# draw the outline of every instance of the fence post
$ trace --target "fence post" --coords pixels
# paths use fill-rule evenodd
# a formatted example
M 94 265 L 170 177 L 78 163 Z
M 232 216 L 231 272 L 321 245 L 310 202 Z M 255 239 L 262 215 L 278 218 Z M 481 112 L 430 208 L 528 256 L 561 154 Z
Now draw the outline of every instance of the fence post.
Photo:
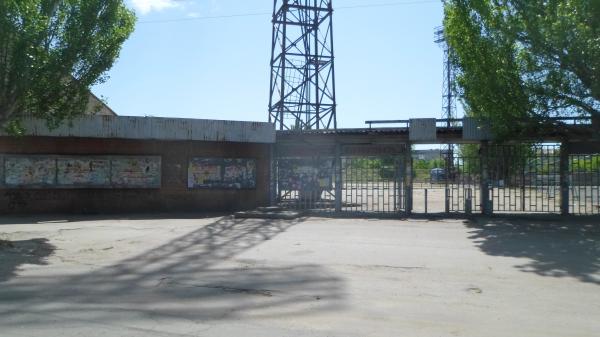
M 480 174 L 481 180 L 480 178 L 481 210 L 483 215 L 489 215 L 493 213 L 493 207 L 490 201 L 489 188 L 489 169 L 488 164 L 489 148 L 489 144 L 486 142 L 482 142 L 480 146 Z
M 342 211 L 342 175 L 341 144 L 336 142 L 335 157 L 335 174 L 334 172 L 335 178 L 335 211 L 339 213 Z
M 411 144 L 407 142 L 407 147 L 404 156 L 404 162 L 405 170 L 404 168 L 405 175 L 404 173 L 405 201 L 405 210 L 407 215 L 412 214 L 413 206 L 413 176 L 412 157 L 412 153 Z
M 560 148 L 560 185 L 561 215 L 569 215 L 570 196 L 569 167 L 569 144 L 563 141 Z
M 445 213 L 450 213 L 450 190 L 448 186 L 448 183 L 446 182 L 445 193 L 444 191 L 445 209 Z M 447 177 L 446 181 L 448 180 L 448 178 Z
M 450 193 L 449 189 L 450 181 L 450 177 L 453 176 L 453 179 L 455 173 L 453 169 L 453 164 L 454 156 L 453 145 L 450 145 L 447 153 L 446 154 L 444 179 L 445 181 L 444 203 L 445 207 L 445 212 L 446 214 L 450 213 Z

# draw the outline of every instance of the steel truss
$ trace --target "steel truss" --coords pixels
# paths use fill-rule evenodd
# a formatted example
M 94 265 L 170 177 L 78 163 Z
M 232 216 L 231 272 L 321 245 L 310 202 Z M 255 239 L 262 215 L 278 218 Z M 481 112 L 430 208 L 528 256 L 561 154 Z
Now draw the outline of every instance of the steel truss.
M 332 20 L 333 9 L 331 0 L 274 0 L 270 90 L 269 119 L 280 130 L 296 130 L 337 129 L 336 110 L 334 58 Z

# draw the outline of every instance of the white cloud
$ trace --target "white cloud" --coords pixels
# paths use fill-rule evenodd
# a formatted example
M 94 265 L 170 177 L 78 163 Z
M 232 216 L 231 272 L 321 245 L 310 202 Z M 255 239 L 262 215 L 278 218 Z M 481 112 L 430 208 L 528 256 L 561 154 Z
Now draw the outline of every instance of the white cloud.
M 132 5 L 137 11 L 143 15 L 148 13 L 152 11 L 160 11 L 165 9 L 179 7 L 181 4 L 181 2 L 176 0 L 131 0 Z

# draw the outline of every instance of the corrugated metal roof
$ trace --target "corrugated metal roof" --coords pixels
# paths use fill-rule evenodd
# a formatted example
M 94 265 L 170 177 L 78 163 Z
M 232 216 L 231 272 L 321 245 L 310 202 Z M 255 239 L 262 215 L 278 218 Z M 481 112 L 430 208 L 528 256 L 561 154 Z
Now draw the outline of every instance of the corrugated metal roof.
M 265 143 L 275 143 L 275 129 L 271 123 L 213 120 L 164 118 L 150 117 L 108 116 L 84 116 L 73 121 L 71 125 L 67 123 L 53 130 L 48 129 L 45 121 L 40 119 L 27 119 L 23 121 L 27 136 L 71 137 L 94 138 L 146 139 L 161 140 L 184 140 Z M 0 136 L 9 136 L 4 131 L 0 131 Z

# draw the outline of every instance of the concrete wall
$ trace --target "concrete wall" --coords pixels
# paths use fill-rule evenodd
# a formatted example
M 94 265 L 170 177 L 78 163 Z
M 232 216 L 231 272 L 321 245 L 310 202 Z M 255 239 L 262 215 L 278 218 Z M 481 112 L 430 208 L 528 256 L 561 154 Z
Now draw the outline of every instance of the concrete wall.
M 117 139 L 57 137 L 36 137 L 30 136 L 21 138 L 7 137 L 0 137 L 0 154 L 36 155 L 95 156 L 161 156 L 161 187 L 157 189 L 95 189 L 91 188 L 65 189 L 21 189 L 0 187 L 0 213 L 46 213 L 65 212 L 88 213 L 151 212 L 184 211 L 196 212 L 205 211 L 229 211 L 249 209 L 268 204 L 269 198 L 269 144 L 201 141 L 137 140 Z M 196 157 L 221 158 L 251 158 L 256 160 L 256 189 L 188 189 L 187 182 L 189 160 Z
M 193 119 L 119 116 L 83 116 L 70 123 L 66 123 L 50 131 L 45 120 L 30 118 L 22 120 L 27 136 L 65 137 L 94 138 L 107 138 L 153 140 L 176 140 L 263 143 L 274 143 L 276 137 L 274 125 L 269 123 L 236 121 Z M 5 132 L 0 129 L 0 136 L 10 136 Z

